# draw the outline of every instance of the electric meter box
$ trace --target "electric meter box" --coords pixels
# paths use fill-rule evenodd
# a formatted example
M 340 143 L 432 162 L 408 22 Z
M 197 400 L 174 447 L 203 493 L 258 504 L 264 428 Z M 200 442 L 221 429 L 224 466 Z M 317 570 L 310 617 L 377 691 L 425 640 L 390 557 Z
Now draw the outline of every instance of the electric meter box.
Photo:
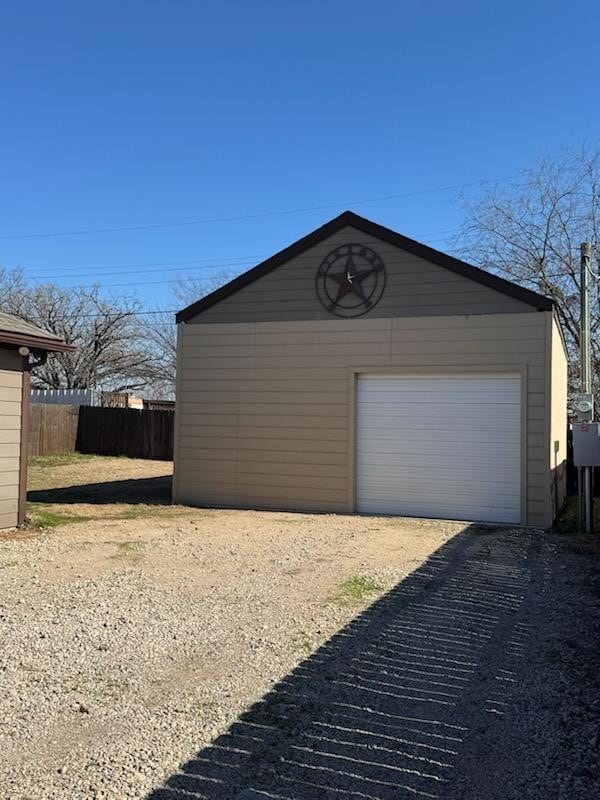
M 585 467 L 600 466 L 600 423 L 596 422 L 581 422 L 573 424 L 573 455 L 574 465 L 578 467 Z
M 594 412 L 594 396 L 590 393 L 581 393 L 575 396 L 575 412 L 577 416 L 577 422 L 590 422 L 593 420 Z

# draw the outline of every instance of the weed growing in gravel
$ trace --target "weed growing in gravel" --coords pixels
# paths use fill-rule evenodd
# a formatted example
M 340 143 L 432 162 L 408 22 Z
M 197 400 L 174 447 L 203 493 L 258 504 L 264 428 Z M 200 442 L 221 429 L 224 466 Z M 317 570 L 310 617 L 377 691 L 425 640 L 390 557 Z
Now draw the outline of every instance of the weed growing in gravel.
M 329 603 L 341 607 L 345 607 L 365 604 L 375 595 L 382 590 L 383 587 L 375 581 L 365 576 L 353 576 L 339 584 L 337 593 L 329 599 Z
M 33 529 L 44 529 L 51 528 L 66 524 L 79 522 L 90 521 L 92 517 L 85 515 L 79 515 L 56 512 L 51 511 L 33 504 L 28 504 L 28 513 L 29 519 L 27 523 L 27 527 Z
M 295 638 L 295 643 L 298 649 L 308 654 L 312 653 L 314 649 L 313 643 L 309 636 L 306 633 L 302 632 Z
M 575 497 L 568 498 L 562 511 L 554 526 L 554 531 L 561 534 L 568 534 L 579 532 L 578 508 L 578 499 Z M 600 530 L 600 498 L 594 498 L 594 530 Z
M 145 543 L 140 540 L 134 540 L 132 541 L 114 541 L 108 543 L 116 545 L 118 551 L 110 557 L 113 559 L 122 559 L 136 562 L 141 559 Z
M 48 510 L 42 503 L 28 503 L 28 514 L 29 520 L 26 526 L 30 529 L 48 529 L 71 523 L 84 522 L 97 519 L 108 520 L 129 520 L 150 517 L 174 518 L 189 514 L 189 508 L 178 506 L 165 506 L 139 505 L 109 514 L 101 513 L 97 514 L 78 514 L 70 512 Z M 198 518 L 204 515 L 197 514 Z

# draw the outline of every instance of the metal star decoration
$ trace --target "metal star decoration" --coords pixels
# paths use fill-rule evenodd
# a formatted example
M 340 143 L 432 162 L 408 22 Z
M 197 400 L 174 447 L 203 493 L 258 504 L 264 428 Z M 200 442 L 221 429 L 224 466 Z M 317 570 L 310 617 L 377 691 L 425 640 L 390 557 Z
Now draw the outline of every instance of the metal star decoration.
M 338 284 L 338 289 L 335 304 L 339 304 L 341 300 L 349 294 L 353 294 L 359 298 L 364 304 L 368 302 L 361 283 L 367 277 L 372 274 L 373 269 L 357 271 L 351 254 L 349 254 L 346 263 L 345 268 L 342 272 L 335 274 L 330 274 L 329 277 Z

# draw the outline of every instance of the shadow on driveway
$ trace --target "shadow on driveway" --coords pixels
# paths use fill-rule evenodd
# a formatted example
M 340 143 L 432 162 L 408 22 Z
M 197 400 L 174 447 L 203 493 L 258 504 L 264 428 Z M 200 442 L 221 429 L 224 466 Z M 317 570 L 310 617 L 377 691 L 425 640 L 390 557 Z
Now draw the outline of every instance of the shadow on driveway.
M 27 497 L 30 502 L 56 504 L 76 504 L 80 503 L 99 504 L 111 504 L 115 503 L 165 505 L 171 503 L 171 495 L 172 475 L 163 476 L 103 482 L 65 487 L 29 491 Z
M 520 530 L 495 530 L 472 526 L 435 552 L 426 563 L 345 627 L 246 712 L 226 731 L 148 796 L 147 800 L 233 800 L 317 800 L 399 800 L 405 798 L 440 798 L 456 800 L 597 796 L 598 776 L 585 781 L 581 796 L 572 787 L 564 795 L 557 790 L 556 771 L 561 769 L 561 741 L 551 742 L 561 700 L 555 693 L 562 639 L 573 629 L 573 608 L 561 609 L 562 599 L 548 596 L 559 561 L 550 539 L 541 534 Z M 598 634 L 598 598 L 595 594 L 595 620 L 589 622 Z M 597 663 L 592 637 L 587 657 Z M 592 699 L 599 688 L 597 679 L 588 689 Z M 577 769 L 568 752 L 565 769 Z M 538 710 L 547 694 L 553 700 Z M 547 657 L 557 647 L 559 657 Z M 561 668 L 571 671 L 568 661 Z

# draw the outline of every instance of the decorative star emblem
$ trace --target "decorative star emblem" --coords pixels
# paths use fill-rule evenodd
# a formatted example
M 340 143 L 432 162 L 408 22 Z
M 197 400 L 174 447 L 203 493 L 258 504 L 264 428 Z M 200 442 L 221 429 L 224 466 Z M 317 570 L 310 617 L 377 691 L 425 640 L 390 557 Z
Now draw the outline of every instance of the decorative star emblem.
M 325 256 L 318 267 L 315 280 L 317 296 L 325 308 L 332 314 L 340 317 L 349 318 L 361 316 L 371 310 L 381 298 L 386 285 L 386 275 L 385 266 L 378 254 L 369 247 L 361 243 L 346 243 L 338 246 Z
M 335 301 L 335 305 L 339 304 L 341 300 L 349 294 L 353 294 L 366 304 L 368 301 L 362 286 L 362 281 L 373 273 L 373 269 L 358 271 L 355 267 L 352 254 L 349 254 L 343 271 L 336 274 L 330 274 L 328 277 L 338 284 L 337 295 Z

